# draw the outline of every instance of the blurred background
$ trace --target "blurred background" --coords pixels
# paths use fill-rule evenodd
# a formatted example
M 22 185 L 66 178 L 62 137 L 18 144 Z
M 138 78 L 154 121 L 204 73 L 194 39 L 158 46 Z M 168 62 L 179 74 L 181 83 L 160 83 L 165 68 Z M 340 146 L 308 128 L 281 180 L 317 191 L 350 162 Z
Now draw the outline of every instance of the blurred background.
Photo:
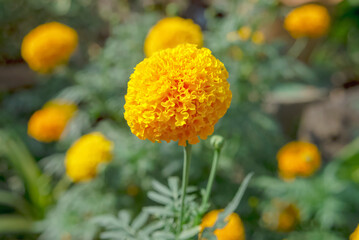
M 83 240 L 98 239 L 101 229 L 90 219 L 100 215 L 128 209 L 135 215 L 141 207 L 152 202 L 145 197 L 154 178 L 161 182 L 171 176 L 181 176 L 182 151 L 176 143 L 155 143 L 140 140 L 132 134 L 123 116 L 127 83 L 135 65 L 145 58 L 144 43 L 151 28 L 162 18 L 177 16 L 190 19 L 200 26 L 203 36 L 203 46 L 209 48 L 215 57 L 222 61 L 228 70 L 233 97 L 231 107 L 217 125 L 214 133 L 225 137 L 226 141 L 222 154 L 211 200 L 214 207 L 223 208 L 231 199 L 246 173 L 254 172 L 255 176 L 238 210 L 244 224 L 247 239 L 262 240 L 282 239 L 295 240 L 347 240 L 359 222 L 359 56 L 359 1 L 353 0 L 130 0 L 0 0 L 0 239 L 38 239 Z M 75 50 L 60 66 L 44 72 L 34 70 L 25 55 L 25 36 L 38 25 L 56 21 L 70 27 L 76 31 L 78 39 Z M 75 141 L 85 134 L 95 131 L 101 132 L 114 143 L 113 161 L 101 170 L 97 177 L 84 183 L 73 183 L 66 177 L 64 161 L 66 152 Z M 294 180 L 283 179 L 280 175 L 278 151 L 290 141 L 301 141 L 313 143 L 320 153 L 321 166 L 307 174 L 301 174 Z M 38 110 L 45 108 L 46 103 L 58 99 L 76 105 L 76 114 L 66 121 L 57 140 L 41 141 L 29 133 L 30 120 Z M 194 146 L 190 180 L 191 185 L 205 187 L 213 153 L 208 139 Z M 58 123 L 64 112 L 46 121 Z M 295 161 L 303 149 L 290 158 Z M 51 51 L 51 44 L 41 51 Z

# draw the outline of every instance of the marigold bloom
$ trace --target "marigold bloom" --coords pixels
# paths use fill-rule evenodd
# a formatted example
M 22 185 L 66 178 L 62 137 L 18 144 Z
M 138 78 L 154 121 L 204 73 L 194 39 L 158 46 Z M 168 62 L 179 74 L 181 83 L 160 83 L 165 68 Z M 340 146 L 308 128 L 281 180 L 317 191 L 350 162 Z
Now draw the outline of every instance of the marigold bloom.
M 245 41 L 249 39 L 252 33 L 252 29 L 251 28 L 247 26 L 244 26 L 240 28 L 237 32 L 240 39 Z
M 31 117 L 28 123 L 28 134 L 35 139 L 42 142 L 49 142 L 56 141 L 60 139 L 68 123 L 73 116 L 77 109 L 76 105 L 72 103 L 66 102 L 59 100 L 55 100 L 45 104 L 43 108 L 35 112 Z
M 178 145 L 185 146 L 187 141 L 191 144 L 199 143 L 198 136 L 204 139 L 213 133 L 215 124 L 226 112 L 230 105 L 232 95 L 227 81 L 228 73 L 223 64 L 211 54 L 211 50 L 204 48 L 198 49 L 196 45 L 184 44 L 173 48 L 160 51 L 138 64 L 128 83 L 124 116 L 133 133 L 142 140 L 148 139 L 154 142 L 163 140 L 167 142 L 180 140 Z
M 284 179 L 292 179 L 297 176 L 306 177 L 310 176 L 320 167 L 321 161 L 321 157 L 318 148 L 314 145 L 310 143 L 306 142 L 295 141 L 287 144 L 281 148 L 277 154 L 278 165 L 280 176 Z
M 78 43 L 78 36 L 75 30 L 63 24 L 56 22 L 50 22 L 39 26 L 34 29 L 24 37 L 21 48 L 21 53 L 23 58 L 32 70 L 42 73 L 47 73 L 54 69 L 57 66 L 67 62 L 74 51 Z
M 231 213 L 226 219 L 228 222 L 224 228 L 220 229 L 215 229 L 214 234 L 217 238 L 217 240 L 245 240 L 245 233 L 243 224 L 238 214 L 234 213 Z M 219 213 L 223 211 L 224 210 L 213 210 L 205 215 L 202 220 L 202 222 L 200 226 L 201 228 L 201 233 L 205 228 L 209 227 L 212 227 L 215 223 L 218 217 Z M 199 240 L 207 240 L 203 238 L 202 238 L 200 233 L 199 238 Z
M 112 155 L 113 143 L 107 139 L 100 132 L 94 132 L 83 136 L 74 143 L 68 150 L 66 154 L 65 164 L 66 170 L 67 175 L 75 182 L 79 182 L 86 181 L 93 179 L 97 174 L 97 169 L 100 164 L 110 162 L 112 159 Z
M 180 44 L 189 43 L 198 45 L 198 47 L 202 47 L 203 43 L 203 37 L 200 26 L 196 24 L 190 19 L 185 19 L 178 17 L 172 17 L 170 18 L 165 18 L 161 20 L 155 25 L 151 28 L 146 38 L 144 46 L 144 51 L 147 57 L 151 56 L 154 52 L 168 48 L 173 48 Z
M 264 223 L 269 229 L 280 232 L 288 232 L 294 229 L 294 228 L 299 221 L 300 219 L 300 213 L 298 208 L 293 204 L 284 202 L 277 199 L 275 199 L 272 203 L 273 209 L 264 213 L 262 217 Z
M 264 43 L 265 39 L 265 34 L 264 36 L 263 32 L 259 31 L 257 31 L 253 33 L 252 38 L 252 42 L 258 45 L 260 45 Z
M 354 232 L 350 235 L 350 239 L 348 240 L 359 240 L 359 225 L 358 225 Z
M 314 38 L 320 37 L 326 34 L 329 28 L 330 22 L 330 16 L 326 8 L 322 6 L 314 4 L 309 4 L 294 9 L 286 16 L 284 24 L 285 29 L 290 33 L 293 38 L 307 37 Z

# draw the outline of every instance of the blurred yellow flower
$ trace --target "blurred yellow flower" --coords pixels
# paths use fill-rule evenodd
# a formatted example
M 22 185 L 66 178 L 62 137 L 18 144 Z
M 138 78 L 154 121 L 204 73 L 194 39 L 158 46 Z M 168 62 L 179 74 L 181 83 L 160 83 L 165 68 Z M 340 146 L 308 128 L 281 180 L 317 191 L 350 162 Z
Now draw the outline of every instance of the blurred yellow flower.
M 348 240 L 359 240 L 359 225 L 358 225 L 354 232 L 350 235 L 350 239 Z
M 187 141 L 191 144 L 199 143 L 198 136 L 204 140 L 213 133 L 215 124 L 226 112 L 230 105 L 232 96 L 227 80 L 228 73 L 222 62 L 215 58 L 207 48 L 198 49 L 196 45 L 190 44 L 183 44 L 176 47 L 160 51 L 138 64 L 128 83 L 124 116 L 133 133 L 142 140 L 148 139 L 154 142 L 167 141 L 179 141 L 178 145 L 185 146 Z
M 307 142 L 294 141 L 287 144 L 281 148 L 277 154 L 278 165 L 279 171 L 280 176 L 284 179 L 292 179 L 297 176 L 306 177 L 310 176 L 320 167 L 321 161 L 321 156 L 319 151 L 317 147 L 311 143 Z
M 294 228 L 299 221 L 300 219 L 300 213 L 298 208 L 293 204 L 282 201 L 278 199 L 276 199 L 272 201 L 272 209 L 263 213 L 262 218 L 262 219 L 264 223 L 269 229 L 280 232 L 288 232 L 294 229 Z
M 49 101 L 43 108 L 35 112 L 31 117 L 28 123 L 28 134 L 35 139 L 42 142 L 49 142 L 56 141 L 60 139 L 69 121 L 73 116 L 77 109 L 77 107 L 75 104 L 67 102 L 60 100 Z
M 252 42 L 258 45 L 259 45 L 263 44 L 265 40 L 265 36 L 264 36 L 263 32 L 259 31 L 255 31 L 252 36 Z
M 244 26 L 240 28 L 237 32 L 240 39 L 240 40 L 244 40 L 245 41 L 249 39 L 252 33 L 252 32 L 251 28 L 247 26 Z
M 97 174 L 97 169 L 100 164 L 110 162 L 112 159 L 112 155 L 113 143 L 100 133 L 98 132 L 94 132 L 83 136 L 74 143 L 68 150 L 66 154 L 65 164 L 66 170 L 67 175 L 75 182 L 79 182 L 86 181 L 93 179 Z
M 329 28 L 330 24 L 330 16 L 326 8 L 322 6 L 314 4 L 308 4 L 294 9 L 286 16 L 284 24 L 285 29 L 290 33 L 293 38 L 307 37 L 314 38 L 320 37 L 326 34 Z
M 238 36 L 237 32 L 233 31 L 228 33 L 227 32 L 226 38 L 228 42 L 233 42 L 237 40 L 238 40 L 239 37 Z
M 56 22 L 49 22 L 51 23 L 42 24 L 31 31 L 24 37 L 21 48 L 21 53 L 23 58 L 28 64 L 31 69 L 40 73 L 47 73 L 49 72 L 59 65 L 67 62 L 77 46 L 78 42 L 78 36 L 75 30 L 63 24 Z
M 238 214 L 234 213 L 231 213 L 226 219 L 228 222 L 224 228 L 215 230 L 214 233 L 217 238 L 217 240 L 245 240 L 245 233 L 243 224 Z M 200 226 L 202 232 L 205 228 L 212 227 L 215 223 L 218 217 L 219 213 L 223 211 L 224 210 L 213 210 L 205 215 L 202 220 L 202 222 Z M 199 240 L 207 240 L 203 238 L 202 238 L 200 232 L 199 236 Z
M 147 57 L 149 57 L 157 51 L 162 50 L 168 48 L 173 48 L 180 44 L 189 43 L 198 45 L 198 47 L 202 47 L 203 43 L 203 37 L 200 26 L 196 24 L 190 19 L 185 19 L 178 17 L 173 17 L 169 18 L 165 18 L 161 20 L 155 25 L 151 28 L 146 38 L 144 46 L 144 51 Z

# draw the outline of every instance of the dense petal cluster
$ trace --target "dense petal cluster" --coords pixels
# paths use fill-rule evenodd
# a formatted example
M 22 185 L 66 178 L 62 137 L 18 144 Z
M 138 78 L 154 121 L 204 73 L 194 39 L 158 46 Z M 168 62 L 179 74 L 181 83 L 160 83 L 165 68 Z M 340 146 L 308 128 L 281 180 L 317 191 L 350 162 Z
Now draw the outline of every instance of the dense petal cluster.
M 179 145 L 185 146 L 187 141 L 191 144 L 199 143 L 198 136 L 204 139 L 213 133 L 215 124 L 226 112 L 230 105 L 232 96 L 227 80 L 228 73 L 223 64 L 211 54 L 211 50 L 204 48 L 198 49 L 195 44 L 184 44 L 173 48 L 160 51 L 138 64 L 128 83 L 124 116 L 133 133 L 142 140 L 147 139 L 153 141 L 179 141 Z
M 245 233 L 243 224 L 238 214 L 234 213 L 230 214 L 226 219 L 228 222 L 224 228 L 220 229 L 215 229 L 214 234 L 217 238 L 217 240 L 245 240 Z M 202 220 L 202 222 L 200 226 L 201 228 L 201 233 L 205 228 L 209 227 L 212 227 L 215 223 L 217 220 L 219 213 L 223 211 L 224 210 L 213 210 L 205 215 Z M 199 239 L 202 240 L 207 240 L 203 238 L 202 238 L 200 234 Z
M 354 232 L 350 235 L 350 240 L 359 240 L 359 225 L 358 225 Z
M 180 44 L 189 43 L 198 45 L 198 47 L 202 47 L 203 43 L 203 37 L 200 26 L 196 24 L 190 19 L 185 19 L 178 17 L 173 17 L 169 18 L 165 18 L 161 20 L 155 25 L 151 29 L 148 34 L 145 41 L 144 48 L 145 53 L 147 57 L 151 56 L 154 52 L 168 48 L 173 48 Z
M 50 142 L 59 140 L 63 133 L 67 125 L 70 120 L 74 115 L 77 109 L 76 105 L 72 103 L 60 100 L 55 100 L 45 104 L 43 108 L 35 112 L 31 117 L 28 123 L 28 134 L 35 139 L 42 142 Z
M 320 37 L 326 34 L 329 28 L 330 24 L 330 16 L 326 8 L 322 6 L 314 4 L 309 4 L 297 8 L 293 10 L 286 16 L 284 24 L 285 29 L 290 33 L 293 38 L 307 37 L 314 38 Z
M 46 73 L 52 70 L 57 66 L 61 64 L 66 63 L 77 46 L 78 42 L 78 36 L 75 30 L 63 24 L 56 22 L 52 22 L 43 24 L 30 31 L 24 38 L 22 43 L 21 52 L 23 59 L 28 63 L 29 67 L 35 71 L 42 73 Z
M 112 155 L 113 143 L 100 133 L 98 132 L 94 132 L 83 136 L 74 143 L 67 152 L 65 161 L 66 171 L 67 175 L 75 182 L 79 182 L 86 181 L 93 179 L 97 174 L 97 169 L 100 163 L 106 163 L 112 161 Z
M 319 151 L 317 147 L 311 143 L 307 142 L 294 141 L 287 144 L 281 148 L 277 154 L 278 165 L 280 176 L 284 179 L 292 179 L 297 176 L 306 177 L 310 176 L 320 167 L 321 161 L 321 156 Z
M 299 221 L 300 219 L 300 213 L 298 208 L 294 204 L 285 202 L 277 199 L 275 199 L 272 203 L 271 209 L 263 213 L 263 214 L 262 218 L 264 223 L 269 229 L 280 232 L 288 232 L 294 229 L 294 228 Z

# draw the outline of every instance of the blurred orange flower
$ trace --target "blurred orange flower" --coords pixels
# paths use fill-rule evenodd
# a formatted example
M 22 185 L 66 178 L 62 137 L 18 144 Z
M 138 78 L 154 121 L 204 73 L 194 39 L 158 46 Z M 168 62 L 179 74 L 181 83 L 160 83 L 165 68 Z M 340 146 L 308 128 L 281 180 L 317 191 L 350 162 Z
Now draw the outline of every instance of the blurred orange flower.
M 202 47 L 203 43 L 203 37 L 200 26 L 196 24 L 190 19 L 185 19 L 178 17 L 173 17 L 169 18 L 165 18 L 161 20 L 155 25 L 151 29 L 148 34 L 145 41 L 144 47 L 144 51 L 147 57 L 151 56 L 154 52 L 168 48 L 173 48 L 180 44 L 189 43 L 198 45 L 198 47 Z
M 217 238 L 217 240 L 245 240 L 245 233 L 243 224 L 238 214 L 234 213 L 231 213 L 226 219 L 228 222 L 224 228 L 220 229 L 215 229 L 214 234 Z M 205 228 L 212 227 L 215 223 L 217 221 L 218 215 L 224 210 L 212 210 L 212 211 L 208 213 L 203 217 L 202 222 L 200 225 L 201 231 L 202 232 Z M 207 240 L 203 238 L 202 238 L 200 232 L 199 236 L 199 240 Z
M 49 72 L 59 65 L 67 62 L 74 51 L 78 43 L 78 36 L 75 30 L 63 24 L 56 22 L 50 22 L 39 26 L 34 29 L 24 37 L 21 48 L 21 52 L 22 56 L 32 70 L 41 73 L 47 73 Z
M 330 24 L 330 16 L 326 8 L 322 6 L 314 4 L 309 4 L 294 9 L 286 16 L 284 24 L 285 29 L 290 33 L 293 38 L 299 38 L 304 37 L 317 38 L 322 36 L 326 34 L 329 28 Z
M 300 215 L 299 210 L 294 204 L 288 203 L 285 202 L 278 199 L 274 199 L 272 202 L 271 209 L 267 211 L 263 212 L 262 219 L 264 223 L 269 229 L 280 232 L 288 232 L 294 229 L 295 225 L 299 222 L 300 218 Z
M 67 102 L 60 100 L 49 101 L 43 108 L 35 112 L 31 117 L 28 123 L 28 134 L 35 139 L 42 142 L 50 142 L 59 140 L 63 133 L 69 121 L 73 116 L 77 109 L 77 107 L 75 104 Z
M 359 225 L 358 225 L 354 232 L 350 235 L 350 240 L 359 240 Z
M 306 177 L 311 176 L 320 167 L 321 161 L 321 156 L 317 147 L 310 143 L 297 141 L 291 142 L 282 147 L 277 154 L 278 165 L 279 171 L 280 176 L 284 179 L 292 179 L 297 176 Z

